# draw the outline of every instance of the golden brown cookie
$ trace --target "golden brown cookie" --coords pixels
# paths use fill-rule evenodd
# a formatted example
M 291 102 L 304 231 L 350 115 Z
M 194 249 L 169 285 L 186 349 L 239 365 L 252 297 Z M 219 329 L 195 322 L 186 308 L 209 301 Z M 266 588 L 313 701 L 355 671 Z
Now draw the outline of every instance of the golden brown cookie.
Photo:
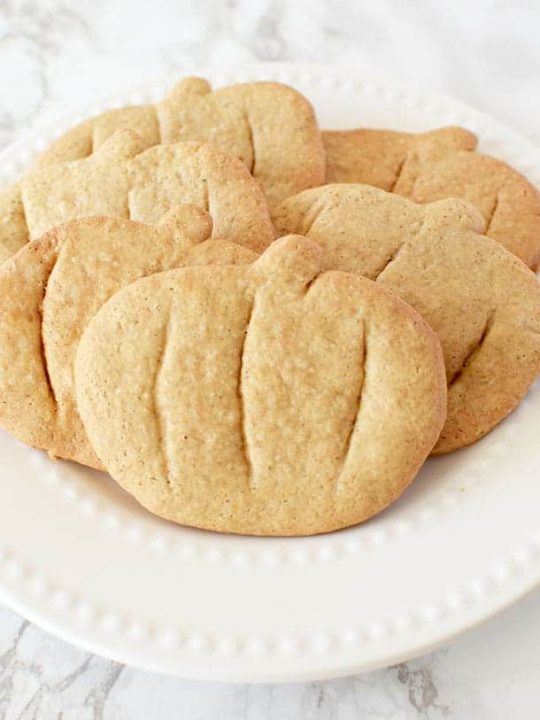
M 440 454 L 473 443 L 489 431 L 516 407 L 540 371 L 540 286 L 534 274 L 521 262 L 496 242 L 479 234 L 483 224 L 478 211 L 465 201 L 449 200 L 421 205 L 368 186 L 337 184 L 306 191 L 284 202 L 273 219 L 280 232 L 302 232 L 323 248 L 324 268 L 359 273 L 394 291 L 421 314 L 436 332 L 441 342 L 445 359 L 448 384 L 448 417 L 435 451 Z
M 302 95 L 288 86 L 272 82 L 259 82 L 229 86 L 212 92 L 208 82 L 200 78 L 186 78 L 179 82 L 164 101 L 155 105 L 122 108 L 104 113 L 89 120 L 67 132 L 52 144 L 38 160 L 38 166 L 85 157 L 93 152 L 117 130 L 130 128 L 137 131 L 143 140 L 144 147 L 187 140 L 216 143 L 224 152 L 235 155 L 243 161 L 263 187 L 270 203 L 275 203 L 304 189 L 324 183 L 324 150 L 312 106 Z
M 379 130 L 359 130 L 327 132 L 323 133 L 327 157 L 327 182 L 365 183 L 401 195 L 417 202 L 426 203 L 452 197 L 462 198 L 476 205 L 483 217 L 482 232 L 496 240 L 534 269 L 538 269 L 540 261 L 540 194 L 536 188 L 508 164 L 494 158 L 474 152 L 477 138 L 462 128 L 444 128 L 427 133 L 413 134 Z
M 371 185 L 392 192 L 403 165 L 407 158 L 422 149 L 428 152 L 454 152 L 460 150 L 472 151 L 476 148 L 477 140 L 473 134 L 461 127 L 448 127 L 418 134 L 376 129 L 365 129 L 326 131 L 322 132 L 324 146 L 326 154 L 326 183 L 361 183 Z
M 275 236 L 264 195 L 257 184 L 240 161 L 221 152 L 211 145 L 189 142 L 155 146 L 141 153 L 141 138 L 131 130 L 124 130 L 115 134 L 91 156 L 85 159 L 51 165 L 29 175 L 0 195 L 0 260 L 4 260 L 30 239 L 36 238 L 58 224 L 84 216 L 104 215 L 154 223 L 171 208 L 182 203 L 194 204 L 211 214 L 213 221 L 213 235 L 215 239 L 225 238 L 261 252 Z
M 100 465 L 88 442 L 75 407 L 73 385 L 73 365 L 78 342 L 88 322 L 108 298 L 123 286 L 147 274 L 189 264 L 250 262 L 256 256 L 247 249 L 224 240 L 207 240 L 211 232 L 211 220 L 207 214 L 193 206 L 183 206 L 172 211 L 158 227 L 121 219 L 99 217 L 76 220 L 55 229 L 24 247 L 0 269 L 0 426 L 28 445 L 47 450 L 51 455 L 74 460 L 95 467 Z
M 79 411 L 94 448 L 111 475 L 147 509 L 173 521 L 213 530 L 262 535 L 302 535 L 329 531 L 363 521 L 394 501 L 411 481 L 435 442 L 444 421 L 446 398 L 444 367 L 439 343 L 425 322 L 396 296 L 358 275 L 322 272 L 318 247 L 302 237 L 292 236 L 275 241 L 253 266 L 192 268 L 158 274 L 133 284 L 113 297 L 95 317 L 82 338 L 76 360 L 76 388 Z

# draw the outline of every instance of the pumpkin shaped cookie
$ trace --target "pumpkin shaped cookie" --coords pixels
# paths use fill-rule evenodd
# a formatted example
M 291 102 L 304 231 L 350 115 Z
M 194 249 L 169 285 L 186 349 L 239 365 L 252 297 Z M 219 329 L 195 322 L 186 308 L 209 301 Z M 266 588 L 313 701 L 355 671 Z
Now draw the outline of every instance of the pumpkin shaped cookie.
M 326 182 L 330 184 L 335 183 L 360 183 L 374 186 L 392 192 L 402 168 L 407 159 L 419 151 L 438 154 L 455 152 L 459 150 L 471 151 L 476 148 L 477 140 L 473 133 L 459 127 L 446 127 L 423 133 L 411 133 L 380 129 L 363 129 L 323 131 L 322 135 L 326 156 Z
M 418 311 L 437 333 L 443 349 L 448 383 L 448 416 L 435 452 L 442 453 L 473 443 L 488 432 L 517 406 L 540 371 L 540 286 L 535 276 L 524 264 L 495 241 L 479 234 L 484 224 L 476 208 L 463 201 L 450 199 L 422 206 L 372 187 L 349 184 L 337 184 L 306 191 L 284 202 L 273 219 L 280 232 L 302 232 L 319 244 L 323 251 L 323 263 L 326 268 L 359 273 L 392 290 Z
M 341 182 L 369 184 L 421 203 L 427 203 L 454 197 L 469 201 L 479 209 L 483 219 L 481 231 L 499 242 L 533 269 L 537 270 L 540 262 L 540 193 L 528 180 L 506 163 L 492 157 L 474 152 L 477 142 L 473 134 L 461 128 L 444 128 L 430 132 L 416 134 L 379 130 L 364 129 L 345 131 L 331 131 L 323 133 L 327 159 L 327 183 Z
M 96 467 L 101 466 L 88 442 L 76 410 L 73 386 L 73 365 L 78 342 L 88 322 L 107 299 L 123 286 L 145 275 L 182 265 L 212 262 L 250 262 L 256 256 L 247 249 L 224 240 L 210 240 L 211 222 L 207 214 L 195 207 L 184 206 L 170 212 L 158 227 L 126 220 L 100 217 L 76 220 L 54 229 L 41 238 L 28 244 L 0 268 L 0 426 L 28 445 L 47 450 L 50 454 Z
M 6 259 L 29 240 L 37 238 L 56 225 L 84 216 L 104 215 L 155 223 L 171 208 L 182 203 L 194 204 L 211 214 L 213 221 L 213 237 L 237 242 L 260 252 L 275 238 L 264 196 L 257 183 L 238 159 L 224 154 L 211 145 L 190 142 L 156 146 L 142 153 L 142 140 L 134 131 L 126 130 L 117 133 L 104 143 L 96 153 L 85 159 L 52 165 L 29 175 L 18 184 L 0 193 L 0 261 Z
M 314 113 L 310 104 L 300 93 L 285 85 L 272 82 L 258 82 L 235 85 L 212 91 L 208 82 L 200 78 L 185 78 L 176 85 L 165 100 L 158 104 L 112 110 L 92 118 L 67 132 L 52 144 L 37 161 L 40 166 L 86 157 L 91 154 L 118 129 L 137 130 L 146 148 L 161 143 L 174 143 L 187 140 L 215 143 L 222 151 L 239 157 L 263 187 L 269 202 L 273 204 L 304 189 L 324 183 L 324 150 Z
M 318 247 L 302 237 L 290 236 L 274 242 L 251 266 L 190 268 L 153 275 L 124 288 L 105 305 L 89 325 L 81 341 L 76 359 L 76 388 L 79 411 L 94 449 L 111 475 L 148 510 L 176 522 L 214 530 L 263 535 L 302 535 L 329 531 L 363 521 L 394 501 L 411 481 L 438 437 L 445 415 L 446 386 L 439 342 L 425 322 L 409 307 L 391 293 L 356 274 L 322 272 Z

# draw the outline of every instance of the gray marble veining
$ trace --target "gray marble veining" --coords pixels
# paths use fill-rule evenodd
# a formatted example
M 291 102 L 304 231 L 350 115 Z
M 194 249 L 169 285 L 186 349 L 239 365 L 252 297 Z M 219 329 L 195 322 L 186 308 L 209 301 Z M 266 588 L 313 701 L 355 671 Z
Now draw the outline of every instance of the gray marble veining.
M 323 62 L 343 65 L 369 78 L 450 94 L 493 114 L 540 144 L 540 43 L 540 4 L 530 1 L 479 0 L 475 2 L 422 0 L 418 3 L 311 0 L 181 0 L 107 0 L 0 0 L 0 146 L 6 145 L 40 120 L 81 106 L 120 87 L 197 65 L 269 61 Z M 397 667 L 334 681 L 276 686 L 223 685 L 185 681 L 143 672 L 92 655 L 51 637 L 5 608 L 0 611 L 0 720 L 135 720 L 152 719 L 241 720 L 383 719 L 526 720 L 537 716 L 540 702 L 540 594 L 536 593 L 519 606 L 447 648 Z
M 348 678 L 312 683 L 276 685 L 251 685 L 203 683 L 150 674 L 94 656 L 52 637 L 5 609 L 0 610 L 0 717 L 4 720 L 188 720 L 331 720 L 506 720 L 510 717 L 526 720 L 536 717 L 540 701 L 539 675 L 540 671 L 540 597 L 537 593 L 503 615 L 446 648 L 396 667 Z

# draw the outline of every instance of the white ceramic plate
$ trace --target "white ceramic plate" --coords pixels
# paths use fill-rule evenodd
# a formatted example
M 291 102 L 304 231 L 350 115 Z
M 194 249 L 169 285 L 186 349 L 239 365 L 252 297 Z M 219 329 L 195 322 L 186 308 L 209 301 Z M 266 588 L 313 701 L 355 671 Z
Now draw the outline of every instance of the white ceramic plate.
M 344 675 L 394 663 L 443 643 L 515 601 L 540 580 L 540 388 L 538 384 L 512 416 L 475 447 L 428 462 L 413 485 L 393 507 L 363 526 L 320 537 L 301 539 L 260 539 L 218 535 L 175 526 L 148 514 L 104 476 L 66 463 L 55 463 L 0 433 L 0 599 L 50 631 L 92 651 L 142 667 L 188 677 L 244 681 L 293 681 Z M 483 149 L 509 160 L 540 186 L 540 153 L 518 135 L 481 113 L 442 97 L 423 98 L 382 88 L 323 68 L 262 65 L 235 70 L 200 69 L 216 86 L 244 80 L 275 79 L 294 85 L 314 101 L 322 127 L 384 126 L 416 131 L 447 124 L 460 124 L 480 134 Z M 152 86 L 125 92 L 23 139 L 0 155 L 0 167 L 7 181 L 26 169 L 33 155 L 73 121 L 111 107 L 160 99 L 176 78 L 169 78 Z

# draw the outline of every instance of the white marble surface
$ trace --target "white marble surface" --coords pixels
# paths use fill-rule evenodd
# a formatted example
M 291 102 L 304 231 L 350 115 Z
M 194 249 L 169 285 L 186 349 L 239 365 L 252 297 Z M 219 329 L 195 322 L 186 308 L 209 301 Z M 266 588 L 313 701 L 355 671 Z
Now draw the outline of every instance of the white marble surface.
M 355 0 L 151 0 L 0 0 L 0 147 L 8 143 L 42 118 L 72 110 L 120 87 L 197 65 L 269 61 L 320 62 L 351 65 L 360 76 L 452 95 L 493 114 L 540 144 L 540 43 L 540 2 L 522 0 L 419 0 L 414 3 L 386 0 L 359 2 Z M 540 591 L 523 602 L 447 648 L 401 666 L 346 679 L 322 683 L 269 686 L 217 685 L 156 676 L 92 656 L 45 634 L 7 609 L 0 609 L 0 718 L 8 720 L 154 720 L 184 719 L 257 720 L 368 719 L 404 720 L 449 718 L 453 720 L 524 720 L 538 716 L 540 701 Z

